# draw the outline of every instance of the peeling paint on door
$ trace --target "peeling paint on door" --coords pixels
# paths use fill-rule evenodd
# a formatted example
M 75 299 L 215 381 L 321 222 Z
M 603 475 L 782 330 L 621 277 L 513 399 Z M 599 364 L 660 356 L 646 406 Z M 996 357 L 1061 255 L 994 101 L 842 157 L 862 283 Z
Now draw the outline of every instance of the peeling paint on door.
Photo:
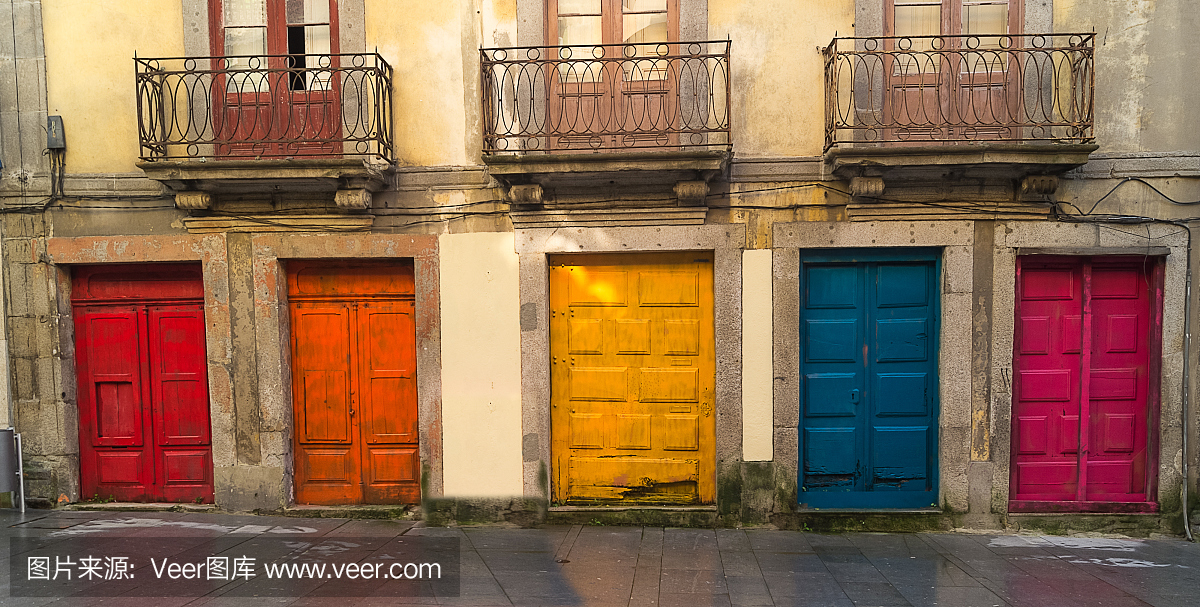
M 922 250 L 892 254 L 878 251 L 802 252 L 801 287 L 801 402 L 799 503 L 812 508 L 913 508 L 937 506 L 937 357 L 938 311 L 936 252 Z
M 552 406 L 552 435 L 555 500 L 561 502 L 621 501 L 651 503 L 712 503 L 715 498 L 715 419 L 713 413 L 715 373 L 711 252 L 661 255 L 595 255 L 552 258 L 550 271 Z

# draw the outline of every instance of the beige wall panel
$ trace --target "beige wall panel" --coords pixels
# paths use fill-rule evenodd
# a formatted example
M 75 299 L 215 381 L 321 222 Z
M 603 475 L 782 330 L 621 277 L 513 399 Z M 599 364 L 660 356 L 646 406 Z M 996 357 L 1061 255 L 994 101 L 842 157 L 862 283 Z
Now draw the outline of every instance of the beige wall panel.
M 732 129 L 737 155 L 747 157 L 814 156 L 822 153 L 824 123 L 823 60 L 818 48 L 828 45 L 835 33 L 845 36 L 852 35 L 854 3 L 850 0 L 811 0 L 804 2 L 780 2 L 776 0 L 709 0 L 709 38 L 732 40 L 730 66 L 732 77 Z
M 66 170 L 71 173 L 104 173 L 137 171 L 135 163 L 139 154 L 133 56 L 150 57 L 181 56 L 183 51 L 182 5 L 179 1 L 153 0 L 58 0 L 42 3 L 47 79 L 48 114 L 63 116 L 67 147 Z
M 772 461 L 773 382 L 772 269 L 772 254 L 770 248 L 743 251 L 743 296 L 742 337 L 743 359 L 742 380 L 743 430 L 743 461 Z
M 376 49 L 394 69 L 393 86 L 395 140 L 397 162 L 403 166 L 427 166 L 476 164 L 481 140 L 477 130 L 468 131 L 466 124 L 475 124 L 477 119 L 468 115 L 478 111 L 468 107 L 467 92 L 473 97 L 478 89 L 478 61 L 475 57 L 479 24 L 473 0 L 434 1 L 422 0 L 366 0 L 367 48 Z M 467 64 L 477 66 L 468 73 Z
M 445 234 L 439 237 L 442 328 L 442 364 L 443 462 L 445 495 L 451 497 L 501 497 L 522 495 L 521 353 L 519 319 L 519 272 L 513 232 L 503 233 Z

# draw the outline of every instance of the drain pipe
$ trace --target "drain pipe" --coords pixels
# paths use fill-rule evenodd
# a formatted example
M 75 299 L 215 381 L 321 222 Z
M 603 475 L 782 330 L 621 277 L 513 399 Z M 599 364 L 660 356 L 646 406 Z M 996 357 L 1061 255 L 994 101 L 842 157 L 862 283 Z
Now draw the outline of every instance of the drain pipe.
M 1186 536 L 1189 541 L 1195 541 L 1190 526 L 1188 503 L 1189 471 L 1188 439 L 1189 423 L 1191 328 L 1192 298 L 1191 294 L 1192 278 L 1192 236 L 1190 223 L 1181 223 L 1188 235 L 1186 257 L 1185 303 L 1184 314 L 1184 349 L 1182 383 L 1182 473 L 1183 477 L 1182 490 L 1182 510 L 1183 522 Z

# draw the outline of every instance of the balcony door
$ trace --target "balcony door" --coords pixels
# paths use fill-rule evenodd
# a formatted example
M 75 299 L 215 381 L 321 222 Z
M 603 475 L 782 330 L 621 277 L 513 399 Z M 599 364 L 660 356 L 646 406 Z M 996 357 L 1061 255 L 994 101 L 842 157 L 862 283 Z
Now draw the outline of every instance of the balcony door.
M 884 124 L 898 125 L 895 131 L 885 134 L 885 138 L 921 142 L 1020 139 L 1021 107 L 1020 66 L 1010 64 L 1017 58 L 1006 50 L 1021 45 L 1021 0 L 885 0 L 885 37 L 885 63 Z
M 677 135 L 667 133 L 679 122 L 678 77 L 672 73 L 668 41 L 678 41 L 679 21 L 679 0 L 546 0 L 547 44 L 559 47 L 547 51 L 556 54 L 556 68 L 548 74 L 547 130 L 550 134 L 550 150 L 571 151 L 677 145 Z
M 218 157 L 248 157 L 328 156 L 341 153 L 341 123 L 338 78 L 337 0 L 210 0 L 210 12 L 214 77 L 213 125 Z

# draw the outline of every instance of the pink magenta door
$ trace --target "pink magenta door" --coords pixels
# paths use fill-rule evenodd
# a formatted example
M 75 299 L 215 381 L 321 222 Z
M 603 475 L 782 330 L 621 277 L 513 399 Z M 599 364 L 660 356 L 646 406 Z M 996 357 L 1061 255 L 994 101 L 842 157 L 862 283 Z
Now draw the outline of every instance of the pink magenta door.
M 1016 326 L 1014 348 L 1012 454 L 1010 511 L 1155 511 L 1155 464 L 1161 324 L 1162 265 L 1157 258 L 1090 258 L 1031 256 L 1018 259 Z

